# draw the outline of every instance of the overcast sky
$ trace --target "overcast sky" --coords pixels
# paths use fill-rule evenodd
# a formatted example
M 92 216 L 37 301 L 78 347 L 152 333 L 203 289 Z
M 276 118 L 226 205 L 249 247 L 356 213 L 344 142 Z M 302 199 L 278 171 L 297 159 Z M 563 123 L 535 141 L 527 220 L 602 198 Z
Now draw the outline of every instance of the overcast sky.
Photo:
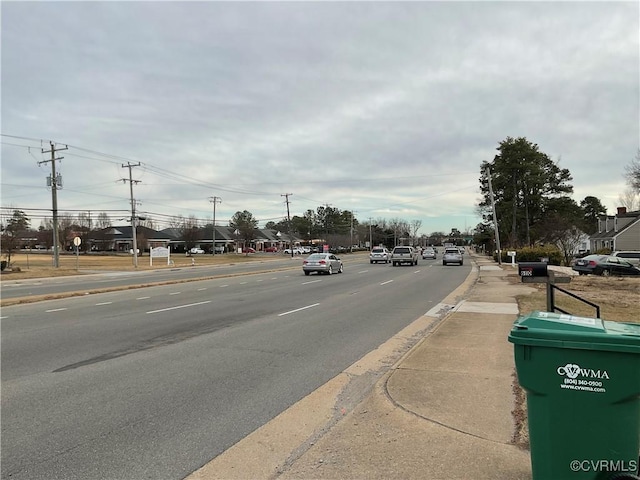
M 596 195 L 613 215 L 626 186 L 623 169 L 635 156 L 640 144 L 639 2 L 212 2 L 1 2 L 2 119 L 1 207 L 50 210 L 53 202 L 45 179 L 51 173 L 50 154 L 50 141 L 67 148 L 56 168 L 63 178 L 63 189 L 58 192 L 58 208 L 71 211 L 113 211 L 113 224 L 123 224 L 130 206 L 126 162 L 142 164 L 132 169 L 137 209 L 158 221 L 177 214 L 212 221 L 212 195 L 223 199 L 216 207 L 216 222 L 224 225 L 237 210 L 248 210 L 263 223 L 286 217 L 285 193 L 289 195 L 291 216 L 325 205 L 354 212 L 360 222 L 381 218 L 423 221 L 420 233 L 471 229 L 481 220 L 476 214 L 481 161 L 493 159 L 500 140 L 524 136 L 573 174 L 574 200 Z

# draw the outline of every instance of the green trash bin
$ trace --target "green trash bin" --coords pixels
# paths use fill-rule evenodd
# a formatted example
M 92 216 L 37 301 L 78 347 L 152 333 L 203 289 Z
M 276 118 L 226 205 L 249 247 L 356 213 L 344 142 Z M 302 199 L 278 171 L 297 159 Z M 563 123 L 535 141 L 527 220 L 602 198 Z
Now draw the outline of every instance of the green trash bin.
M 533 480 L 592 480 L 635 479 L 639 473 L 640 452 L 640 324 L 621 323 L 554 313 L 535 311 L 526 316 L 522 316 L 515 322 L 508 338 L 514 345 L 516 368 L 520 385 L 526 390 L 530 446 Z

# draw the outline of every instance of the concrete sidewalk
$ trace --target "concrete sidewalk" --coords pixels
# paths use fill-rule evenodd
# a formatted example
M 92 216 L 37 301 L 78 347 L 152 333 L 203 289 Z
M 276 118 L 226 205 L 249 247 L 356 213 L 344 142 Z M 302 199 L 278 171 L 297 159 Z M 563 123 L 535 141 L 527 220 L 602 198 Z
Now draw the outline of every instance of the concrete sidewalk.
M 531 478 L 529 452 L 514 445 L 515 424 L 512 412 L 515 408 L 513 347 L 506 339 L 518 312 L 515 296 L 532 292 L 530 286 L 509 283 L 507 276 L 514 273 L 508 267 L 503 269 L 486 257 L 467 255 L 474 263 L 472 274 L 465 284 L 426 315 L 437 315 L 448 310 L 445 318 L 392 367 L 358 403 L 349 408 L 344 389 L 353 376 L 376 368 L 376 360 L 362 362 L 309 396 L 190 476 L 189 480 L 230 479 L 415 479 L 514 480 Z M 401 332 L 401 336 L 424 331 L 424 322 L 410 332 Z

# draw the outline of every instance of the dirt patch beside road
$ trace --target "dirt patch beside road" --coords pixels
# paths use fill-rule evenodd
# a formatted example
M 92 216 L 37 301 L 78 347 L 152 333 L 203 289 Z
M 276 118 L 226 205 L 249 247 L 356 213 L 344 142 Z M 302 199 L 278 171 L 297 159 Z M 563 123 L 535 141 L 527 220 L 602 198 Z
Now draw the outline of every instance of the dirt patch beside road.
M 77 257 L 73 254 L 63 254 L 59 256 L 59 268 L 53 268 L 53 258 L 51 253 L 21 253 L 12 255 L 12 265 L 15 270 L 4 270 L 0 276 L 0 281 L 4 281 L 77 275 L 92 273 L 99 271 L 118 271 L 122 272 L 133 271 L 158 270 L 199 266 L 240 263 L 272 260 L 284 257 L 277 254 L 234 254 L 198 255 L 188 256 L 177 254 L 172 256 L 169 266 L 166 258 L 155 258 L 152 266 L 148 255 L 138 257 L 138 267 L 134 267 L 132 255 L 120 254 L 105 255 L 97 254 L 81 254 Z
M 589 276 L 572 276 L 570 283 L 557 284 L 557 286 L 599 306 L 601 312 L 600 316 L 603 320 L 625 322 L 640 323 L 640 277 L 606 277 L 587 275 Z M 545 311 L 547 307 L 546 298 L 546 284 L 526 284 L 536 289 L 534 294 L 517 296 L 520 314 L 525 314 L 534 310 Z M 595 308 L 581 302 L 560 291 L 555 290 L 555 305 L 576 316 L 595 317 Z M 510 282 L 519 284 L 520 280 L 516 273 L 508 277 Z

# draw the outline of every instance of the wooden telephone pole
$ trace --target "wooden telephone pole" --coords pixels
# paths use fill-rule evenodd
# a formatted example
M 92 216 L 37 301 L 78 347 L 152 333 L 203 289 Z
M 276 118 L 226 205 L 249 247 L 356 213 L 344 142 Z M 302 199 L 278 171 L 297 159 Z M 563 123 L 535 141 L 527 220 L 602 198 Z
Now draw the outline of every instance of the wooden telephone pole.
M 57 190 L 62 188 L 62 177 L 56 173 L 55 165 L 57 160 L 61 160 L 65 157 L 60 157 L 56 158 L 56 152 L 69 149 L 67 145 L 63 148 L 57 148 L 53 142 L 50 142 L 51 149 L 46 151 L 42 149 L 42 153 L 51 153 L 51 159 L 37 163 L 41 164 L 51 162 L 52 172 L 50 179 L 50 184 L 52 192 L 53 233 L 53 251 L 54 257 L 53 264 L 54 268 L 59 268 L 59 242 L 58 219 Z

